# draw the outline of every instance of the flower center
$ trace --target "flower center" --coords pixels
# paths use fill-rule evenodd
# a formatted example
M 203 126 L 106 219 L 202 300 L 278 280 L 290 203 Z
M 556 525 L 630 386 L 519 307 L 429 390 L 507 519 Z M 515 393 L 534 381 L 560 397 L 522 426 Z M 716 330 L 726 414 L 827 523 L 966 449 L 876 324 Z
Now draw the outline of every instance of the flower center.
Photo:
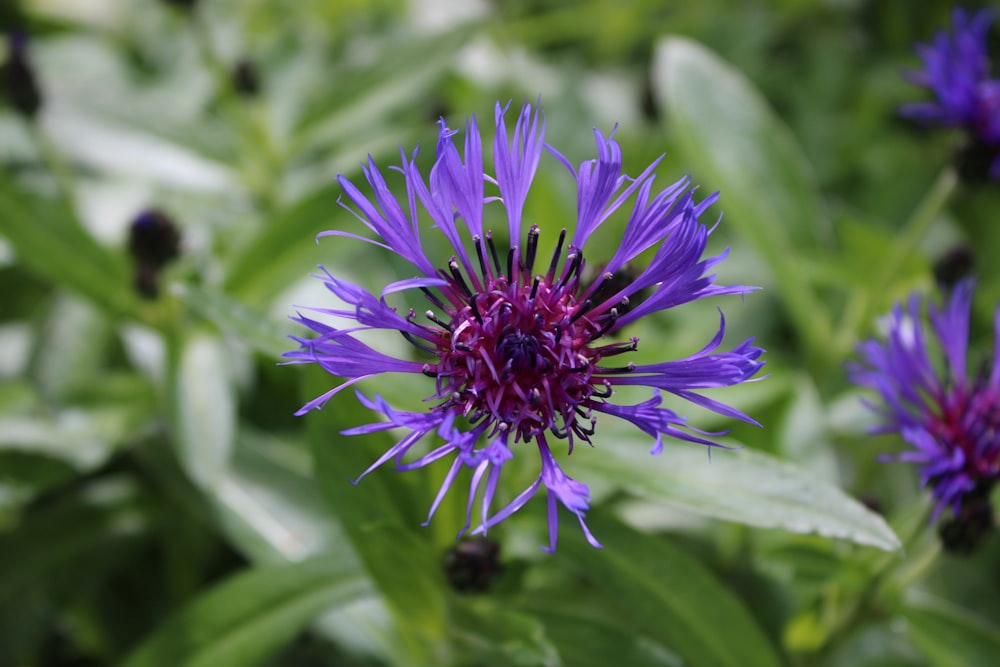
M 509 366 L 514 373 L 521 374 L 532 372 L 538 372 L 544 365 L 540 352 L 540 344 L 534 336 L 518 332 L 513 332 L 502 337 L 498 342 L 497 349 L 501 359 L 506 360 L 505 368 Z
M 610 396 L 610 385 L 594 375 L 599 359 L 635 349 L 637 341 L 592 347 L 610 329 L 618 316 L 616 309 L 595 311 L 593 299 L 580 300 L 583 260 L 580 251 L 570 247 L 561 271 L 557 272 L 564 236 L 560 240 L 546 275 L 532 274 L 538 234 L 532 227 L 523 259 L 516 247 L 510 251 L 504 272 L 489 235 L 486 244 L 477 243 L 482 274 L 473 274 L 466 268 L 467 280 L 455 259 L 439 275 L 450 283 L 440 289 L 443 299 L 426 290 L 427 298 L 448 315 L 441 320 L 430 310 L 426 316 L 438 326 L 436 349 L 431 350 L 439 360 L 424 371 L 437 378 L 436 398 L 442 401 L 434 410 L 454 411 L 481 426 L 488 436 L 506 430 L 517 440 L 528 441 L 546 430 L 571 441 L 574 435 L 588 441 L 593 432 L 591 399 Z M 494 260 L 491 267 L 484 261 L 486 246 Z

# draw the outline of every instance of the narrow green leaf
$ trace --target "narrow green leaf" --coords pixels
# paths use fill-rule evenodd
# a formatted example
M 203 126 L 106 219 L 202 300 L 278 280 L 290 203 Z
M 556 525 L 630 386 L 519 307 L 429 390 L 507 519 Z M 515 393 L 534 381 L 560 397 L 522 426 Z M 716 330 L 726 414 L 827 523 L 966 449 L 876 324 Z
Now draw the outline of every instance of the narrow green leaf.
M 296 561 L 325 553 L 357 564 L 357 560 L 334 517 L 329 511 L 311 472 L 311 463 L 304 449 L 296 450 L 289 444 L 253 431 L 249 425 L 241 425 L 232 464 L 211 496 L 218 512 L 219 523 L 231 541 L 256 563 Z
M 514 667 L 561 667 L 566 664 L 576 667 L 577 663 L 563 663 L 555 647 L 546 635 L 544 624 L 535 616 L 513 610 L 504 604 L 497 604 L 490 600 L 458 600 L 450 630 L 460 649 L 468 653 L 472 661 Z
M 661 40 L 654 57 L 652 77 L 655 93 L 664 109 L 685 162 L 708 187 L 721 189 L 727 226 L 736 228 L 771 269 L 777 289 L 814 354 L 820 354 L 822 344 L 830 334 L 829 316 L 817 296 L 801 276 L 803 267 L 829 238 L 829 221 L 810 166 L 791 133 L 769 107 L 763 97 L 743 75 L 700 44 L 677 36 Z
M 330 227 L 330 221 L 342 211 L 338 205 L 339 187 L 331 183 L 265 222 L 263 228 L 227 267 L 224 288 L 226 294 L 232 294 L 244 301 L 264 304 L 296 281 L 305 278 L 322 257 L 329 258 L 331 247 L 320 248 L 313 242 L 316 234 Z
M 339 83 L 312 104 L 298 131 L 297 144 L 312 149 L 348 139 L 359 128 L 383 122 L 392 113 L 412 108 L 414 100 L 455 63 L 456 52 L 476 34 L 476 27 L 466 24 L 445 34 L 436 34 L 415 39 L 400 40 L 393 38 L 387 40 L 377 59 L 368 67 L 347 69 L 333 74 Z
M 267 659 L 327 610 L 343 606 L 359 599 L 370 592 L 365 579 L 357 576 L 357 570 L 353 565 L 334 558 L 319 558 L 302 562 L 259 567 L 239 574 L 203 594 L 167 621 L 121 663 L 120 667 L 251 667 Z
M 684 664 L 680 657 L 661 644 L 638 632 L 615 610 L 592 600 L 586 602 L 553 600 L 551 596 L 532 596 L 526 603 L 526 609 L 542 623 L 547 637 L 556 647 L 564 664 L 574 667 L 604 667 L 615 664 L 627 665 L 631 667 L 680 667 Z
M 667 446 L 657 458 L 649 455 L 650 442 L 623 428 L 606 440 L 615 444 L 587 452 L 573 463 L 613 482 L 641 497 L 664 502 L 712 517 L 757 526 L 844 539 L 886 550 L 900 549 L 900 541 L 883 519 L 833 485 L 790 463 L 750 449 L 709 452 L 702 447 L 680 443 Z M 603 431 L 614 430 L 616 425 L 610 422 Z
M 199 315 L 217 326 L 226 333 L 234 336 L 262 354 L 275 358 L 280 358 L 282 353 L 288 350 L 290 346 L 286 339 L 288 331 L 287 327 L 283 328 L 266 313 L 245 302 L 233 299 L 225 295 L 188 284 L 176 286 L 175 292 L 181 300 Z
M 175 371 L 176 432 L 180 458 L 188 473 L 195 481 L 209 488 L 214 487 L 222 478 L 228 465 L 235 436 L 236 420 L 236 400 L 225 346 L 221 340 L 204 333 L 196 333 L 184 342 Z
M 604 545 L 604 549 L 594 549 L 574 531 L 571 536 L 568 523 L 565 537 L 560 544 L 560 552 L 608 597 L 609 602 L 635 623 L 637 628 L 676 652 L 686 663 L 703 667 L 777 667 L 782 664 L 775 650 L 746 608 L 698 561 L 665 540 L 641 533 L 612 519 L 608 513 L 594 513 L 588 523 Z
M 88 550 L 106 547 L 109 540 L 116 536 L 133 534 L 145 528 L 145 518 L 136 511 L 138 489 L 129 481 L 120 476 L 92 482 L 76 492 L 45 507 L 33 514 L 13 533 L 0 539 L 0 608 L 17 594 L 34 590 L 52 577 L 53 573 L 71 568 Z
M 39 275 L 80 295 L 109 312 L 119 315 L 131 312 L 135 307 L 135 299 L 131 292 L 131 277 L 123 255 L 114 253 L 101 246 L 77 222 L 70 211 L 61 204 L 32 197 L 18 191 L 6 177 L 0 175 L 0 235 L 14 247 L 20 262 Z
M 43 417 L 13 416 L 0 418 L 0 449 L 13 450 L 61 459 L 81 472 L 91 470 L 104 463 L 118 447 L 142 425 L 148 415 L 139 406 L 119 405 L 111 404 L 92 409 L 68 408 Z
M 909 637 L 934 667 L 993 667 L 1000 656 L 1000 628 L 979 617 L 944 600 L 925 595 L 911 595 L 901 610 L 907 622 Z

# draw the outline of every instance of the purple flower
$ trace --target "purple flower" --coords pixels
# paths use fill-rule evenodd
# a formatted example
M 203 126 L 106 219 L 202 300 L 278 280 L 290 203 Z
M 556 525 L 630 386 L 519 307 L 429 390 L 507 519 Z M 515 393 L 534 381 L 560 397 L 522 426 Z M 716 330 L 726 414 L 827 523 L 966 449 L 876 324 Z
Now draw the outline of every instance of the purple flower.
M 966 365 L 973 281 L 967 278 L 957 284 L 948 303 L 940 310 L 932 303 L 927 306 L 931 328 L 943 361 L 938 365 L 925 337 L 922 317 L 923 299 L 913 294 L 905 310 L 899 303 L 893 310 L 886 341 L 869 340 L 858 346 L 863 362 L 849 366 L 850 381 L 878 391 L 885 404 L 879 407 L 871 406 L 883 419 L 883 424 L 873 429 L 873 433 L 899 433 L 911 449 L 900 454 L 882 458 L 911 462 L 919 465 L 923 484 L 932 488 L 935 499 L 934 520 L 948 507 L 958 516 L 964 502 L 993 485 L 1000 476 L 1000 354 L 1000 308 L 995 314 L 996 346 L 991 366 L 972 378 L 967 374 Z
M 1000 180 L 1000 80 L 990 79 L 990 62 L 987 46 L 988 31 L 994 19 L 992 11 L 984 10 L 971 14 L 957 7 L 952 14 L 953 29 L 951 33 L 942 30 L 937 33 L 932 44 L 918 44 L 916 49 L 923 62 L 924 69 L 907 73 L 910 81 L 931 91 L 935 97 L 934 101 L 908 103 L 901 106 L 900 114 L 923 124 L 930 124 L 948 128 L 963 128 L 969 133 L 970 143 L 964 152 L 986 160 L 989 177 Z
M 423 412 L 398 411 L 379 396 L 357 395 L 362 404 L 385 419 L 344 432 L 351 435 L 401 428 L 407 433 L 360 476 L 391 460 L 399 470 L 417 469 L 440 459 L 450 459 L 450 467 L 429 512 L 428 521 L 465 468 L 469 468 L 466 531 L 478 498 L 482 518 L 473 532 L 481 535 L 525 505 L 543 486 L 547 492 L 551 551 L 556 545 L 559 504 L 576 516 L 590 544 L 600 546 L 583 521 L 589 505 L 589 487 L 567 476 L 556 461 L 557 444 L 571 452 L 576 442 L 592 443 L 598 413 L 627 420 L 655 439 L 654 453 L 660 452 L 662 435 L 712 446 L 711 435 L 686 426 L 685 418 L 660 405 L 660 389 L 727 416 L 755 423 L 743 413 L 694 392 L 699 389 L 734 385 L 751 379 L 764 363 L 757 361 L 763 351 L 747 341 L 729 352 L 718 352 L 726 323 L 704 349 L 685 359 L 641 366 L 624 360 L 639 344 L 638 338 L 620 339 L 620 329 L 646 315 L 709 296 L 747 293 L 752 287 L 715 285 L 710 269 L 725 257 L 702 258 L 710 231 L 698 219 L 717 198 L 717 193 L 696 204 L 687 178 L 653 194 L 655 162 L 634 179 L 623 174 L 620 146 L 596 130 L 597 157 L 576 167 L 544 141 L 545 121 L 529 104 L 522 108 L 510 133 L 505 118 L 507 107 L 496 106 L 493 150 L 494 174 L 484 173 L 484 151 L 475 117 L 467 121 L 462 152 L 454 143 L 456 132 L 441 124 L 435 162 L 426 181 L 416 166 L 416 152 L 395 168 L 405 180 L 405 201 L 397 200 L 371 157 L 362 168 L 372 194 L 367 196 L 344 176 L 338 179 L 357 219 L 378 238 L 374 240 L 338 230 L 320 234 L 360 239 L 394 253 L 413 265 L 414 276 L 387 286 L 378 297 L 327 272 L 318 277 L 350 308 L 311 310 L 350 321 L 350 328 L 338 328 L 299 314 L 296 320 L 316 334 L 310 338 L 295 338 L 301 349 L 285 354 L 294 363 L 316 363 L 345 381 L 303 407 L 298 414 L 321 407 L 337 392 L 364 379 L 389 372 L 427 375 L 430 408 Z M 539 257 L 540 226 L 524 222 L 524 205 L 545 147 L 578 183 L 578 214 L 574 232 L 549 228 L 555 247 L 551 257 Z M 504 508 L 490 514 L 503 467 L 514 455 L 527 456 L 532 449 L 540 459 L 538 478 Z M 401 359 L 381 353 L 357 339 L 356 333 L 374 329 L 398 331 L 427 361 Z M 595 230 L 613 218 L 624 224 L 620 246 L 594 249 L 604 263 L 596 279 L 588 281 L 584 247 Z M 455 253 L 441 268 L 425 254 L 417 210 L 423 209 Z M 420 290 L 431 308 L 424 313 L 399 314 L 384 297 L 401 290 Z M 654 398 L 635 406 L 612 402 L 617 385 L 641 385 L 653 388 Z M 507 223 L 497 234 L 484 227 L 484 206 L 499 207 Z M 619 281 L 626 265 L 648 250 L 649 264 L 630 281 Z M 444 443 L 414 459 L 409 454 L 417 443 L 434 434 Z M 600 290 L 604 284 L 621 285 L 613 290 Z

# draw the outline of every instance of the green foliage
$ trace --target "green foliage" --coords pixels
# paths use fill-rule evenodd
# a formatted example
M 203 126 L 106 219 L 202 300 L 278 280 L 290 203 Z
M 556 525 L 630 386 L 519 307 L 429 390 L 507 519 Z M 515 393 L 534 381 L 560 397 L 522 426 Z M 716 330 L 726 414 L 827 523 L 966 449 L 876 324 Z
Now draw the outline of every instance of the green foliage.
M 865 435 L 873 420 L 843 376 L 856 344 L 877 329 L 879 316 L 914 289 L 932 289 L 932 264 L 956 243 L 972 247 L 980 280 L 973 322 L 973 350 L 988 349 L 1000 271 L 989 261 L 999 200 L 994 187 L 960 187 L 947 167 L 953 139 L 911 132 L 893 118 L 895 105 L 921 94 L 898 78 L 947 12 L 929 2 L 616 3 L 581 2 L 440 3 L 203 0 L 190 10 L 155 1 L 92 3 L 22 2 L 44 103 L 35 124 L 0 106 L 0 665 L 463 667 L 490 665 L 573 667 L 992 665 L 1000 651 L 996 533 L 969 558 L 942 557 L 913 469 L 875 462 L 899 443 Z M 541 94 L 550 139 L 576 164 L 594 154 L 590 127 L 616 131 L 629 175 L 665 151 L 658 185 L 690 172 L 702 195 L 721 190 L 714 249 L 730 248 L 719 281 L 765 288 L 744 298 L 692 304 L 635 327 L 649 361 L 689 356 L 724 309 L 730 342 L 753 336 L 767 351 L 767 379 L 714 394 L 758 419 L 760 428 L 690 408 L 693 427 L 731 431 L 722 450 L 668 441 L 659 457 L 649 457 L 652 438 L 602 421 L 593 447 L 557 454 L 569 473 L 593 487 L 588 523 L 605 548 L 591 548 L 564 511 L 558 552 L 543 555 L 545 502 L 539 497 L 489 534 L 501 545 L 501 574 L 487 593 L 465 594 L 449 586 L 444 556 L 465 524 L 464 476 L 423 526 L 446 470 L 435 466 L 398 476 L 389 464 L 352 484 L 395 440 L 391 431 L 344 438 L 340 432 L 371 419 L 348 389 L 305 418 L 292 413 L 336 382 L 320 370 L 275 365 L 301 332 L 286 317 L 311 306 L 339 307 L 311 275 L 318 263 L 372 290 L 409 276 L 380 248 L 316 233 L 333 228 L 365 234 L 339 202 L 338 173 L 357 179 L 369 153 L 383 166 L 421 142 L 420 166 L 430 166 L 439 116 L 456 128 L 473 112 L 486 132 L 495 102 L 534 100 Z M 164 210 L 180 228 L 181 258 L 155 276 L 159 297 L 146 299 L 134 288 L 141 275 L 127 251 L 129 222 L 146 207 Z M 524 215 L 572 227 L 576 202 L 568 175 L 546 154 Z M 357 386 L 413 410 L 431 391 L 428 378 L 390 377 Z M 508 502 L 534 480 L 537 463 L 520 454 L 504 470 L 496 502 Z M 240 95 L 230 75 L 238 60 L 252 62 L 262 83 L 256 96 Z M 602 228 L 596 236 L 602 252 L 619 232 Z

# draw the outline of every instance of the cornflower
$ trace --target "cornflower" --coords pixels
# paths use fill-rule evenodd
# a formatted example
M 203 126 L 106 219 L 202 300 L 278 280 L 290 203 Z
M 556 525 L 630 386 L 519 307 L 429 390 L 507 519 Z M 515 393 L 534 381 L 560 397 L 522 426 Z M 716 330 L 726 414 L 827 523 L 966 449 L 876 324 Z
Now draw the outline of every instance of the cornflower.
M 383 417 L 380 421 L 343 431 L 350 436 L 401 428 L 406 434 L 362 473 L 361 477 L 392 460 L 398 470 L 414 470 L 450 456 L 451 463 L 427 516 L 428 523 L 464 467 L 471 469 L 464 533 L 470 526 L 474 503 L 478 497 L 483 517 L 473 534 L 482 534 L 523 507 L 544 486 L 548 501 L 549 551 L 556 549 L 559 504 L 576 516 L 589 544 L 600 546 L 583 521 L 591 499 L 588 486 L 567 476 L 557 462 L 555 447 L 561 441 L 569 454 L 578 442 L 593 444 L 598 413 L 630 422 L 654 439 L 653 454 L 661 452 L 663 435 L 712 447 L 711 434 L 689 427 L 681 416 L 662 405 L 662 390 L 734 419 L 756 423 L 739 411 L 695 391 L 749 381 L 763 365 L 750 339 L 727 352 L 715 352 L 723 339 L 725 320 L 705 348 L 683 359 L 645 365 L 622 360 L 638 348 L 639 338 L 620 339 L 618 331 L 646 316 L 709 296 L 747 293 L 753 287 L 716 285 L 709 271 L 726 256 L 702 258 L 710 232 L 698 219 L 717 199 L 717 193 L 696 203 L 687 177 L 654 194 L 654 171 L 661 157 L 633 179 L 623 174 L 620 145 L 596 130 L 597 156 L 577 167 L 544 141 L 545 123 L 529 103 L 521 107 L 511 135 L 504 120 L 508 108 L 496 104 L 492 175 L 484 172 L 484 149 L 475 117 L 467 120 L 462 154 L 454 143 L 455 132 L 441 120 L 435 160 L 427 182 L 416 166 L 417 150 L 394 168 L 405 179 L 405 202 L 396 199 L 371 156 L 361 168 L 372 193 L 367 196 L 346 177 L 337 178 L 356 218 L 378 238 L 372 239 L 336 229 L 318 235 L 355 238 L 396 254 L 413 266 L 416 275 L 386 286 L 378 296 L 325 270 L 319 277 L 348 308 L 314 308 L 318 313 L 351 321 L 354 326 L 341 329 L 300 314 L 294 319 L 313 332 L 312 338 L 295 338 L 301 349 L 286 353 L 290 363 L 316 363 L 345 381 L 305 405 L 298 414 L 320 407 L 344 388 L 383 373 L 424 374 L 429 380 L 429 409 L 419 412 L 397 410 L 378 395 L 357 394 L 360 403 Z M 540 226 L 525 224 L 523 208 L 545 148 L 577 183 L 578 210 L 574 232 L 555 231 L 555 248 L 550 258 L 539 257 Z M 632 203 L 619 243 L 593 281 L 586 280 L 585 246 L 592 235 L 631 199 Z M 533 449 L 541 461 L 538 477 L 503 508 L 490 514 L 502 469 L 516 454 L 525 455 Z M 371 329 L 398 331 L 427 361 L 389 356 L 360 341 L 356 334 Z M 441 269 L 424 253 L 418 209 L 422 209 L 455 252 Z M 403 290 L 420 290 L 430 307 L 425 313 L 398 313 L 385 298 Z M 650 386 L 653 397 L 637 405 L 614 402 L 617 386 Z M 484 205 L 502 206 L 507 228 L 497 235 L 484 227 Z M 413 446 L 436 433 L 444 443 L 409 461 Z M 625 281 L 626 265 L 648 250 L 653 254 L 647 266 Z

